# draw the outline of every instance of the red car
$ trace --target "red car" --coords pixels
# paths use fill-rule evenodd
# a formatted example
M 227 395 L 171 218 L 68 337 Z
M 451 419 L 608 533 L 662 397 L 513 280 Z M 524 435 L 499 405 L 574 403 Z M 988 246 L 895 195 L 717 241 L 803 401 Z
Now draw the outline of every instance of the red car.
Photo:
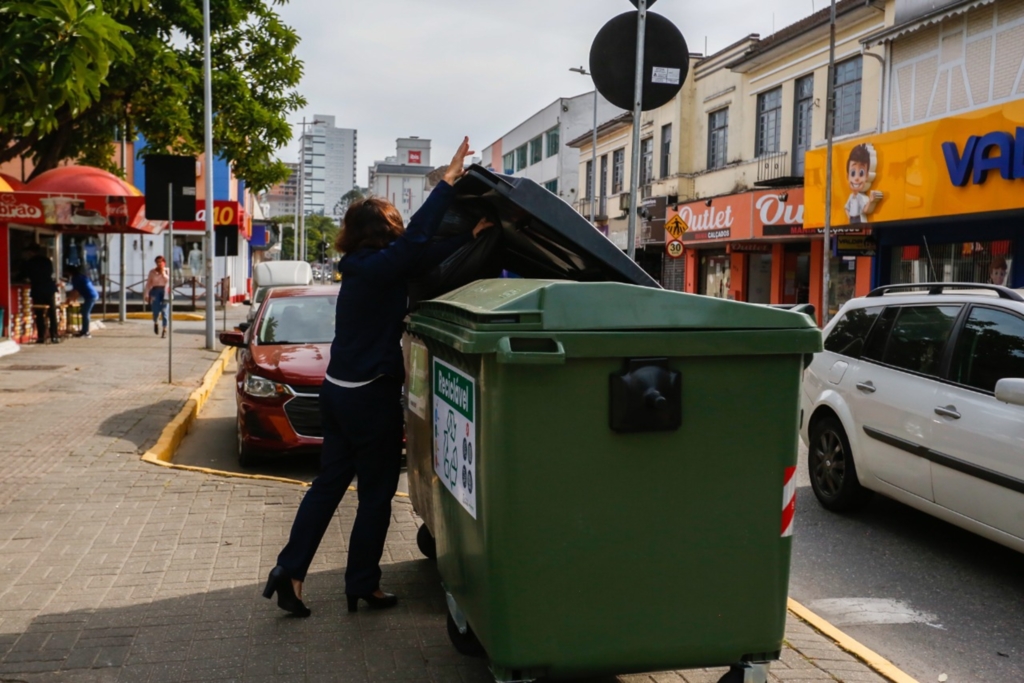
M 239 462 L 244 467 L 252 466 L 257 456 L 302 452 L 319 452 L 322 442 L 322 429 L 319 402 L 319 394 L 329 361 L 334 329 L 337 287 L 302 286 L 273 288 L 269 292 L 252 323 L 245 331 L 221 332 L 220 339 L 223 344 L 239 348 L 236 382 L 237 414 L 237 443 Z

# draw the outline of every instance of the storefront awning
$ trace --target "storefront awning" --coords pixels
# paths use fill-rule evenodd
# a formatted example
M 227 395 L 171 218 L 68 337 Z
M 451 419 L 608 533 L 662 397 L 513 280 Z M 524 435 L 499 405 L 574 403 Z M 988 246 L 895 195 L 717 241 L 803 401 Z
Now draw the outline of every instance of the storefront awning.
M 151 234 L 160 233 L 165 223 L 147 220 L 144 212 L 145 200 L 138 189 L 110 173 L 96 168 L 81 166 L 71 166 L 54 169 L 43 173 L 21 188 L 16 188 L 4 178 L 4 184 L 13 191 L 4 191 L 0 185 L 0 222 L 14 223 L 30 226 L 45 226 L 65 232 L 90 233 L 96 234 L 133 232 Z

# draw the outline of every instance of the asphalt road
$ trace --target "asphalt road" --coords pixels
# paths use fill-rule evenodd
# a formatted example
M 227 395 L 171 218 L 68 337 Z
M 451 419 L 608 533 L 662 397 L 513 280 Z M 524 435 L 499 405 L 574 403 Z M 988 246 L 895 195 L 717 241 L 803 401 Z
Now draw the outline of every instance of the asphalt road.
M 238 463 L 236 451 L 236 405 L 234 381 L 236 366 L 233 360 L 225 370 L 192 428 L 181 444 L 174 458 L 174 463 L 204 467 L 231 472 L 269 475 L 310 482 L 315 478 L 318 468 L 318 455 L 307 454 L 278 456 L 262 459 L 255 468 L 241 468 Z M 403 470 L 399 485 L 399 491 L 408 492 L 406 475 Z
M 790 591 L 794 598 L 924 683 L 946 680 L 950 683 L 1024 683 L 1024 556 L 893 501 L 878 497 L 862 512 L 848 516 L 827 512 L 817 504 L 806 474 L 806 450 L 801 445 L 793 565 Z M 239 469 L 235 453 L 234 364 L 222 377 L 189 435 L 184 439 L 174 461 L 178 463 L 311 481 L 317 470 L 317 458 L 305 456 L 269 459 L 252 469 Z M 404 472 L 399 490 L 408 491 Z
M 817 503 L 806 473 L 806 449 L 801 446 L 793 565 L 790 586 L 791 596 L 923 683 L 946 680 L 950 683 L 1016 683 L 1024 681 L 1024 556 L 887 498 L 877 496 L 864 511 L 848 516 L 828 512 Z

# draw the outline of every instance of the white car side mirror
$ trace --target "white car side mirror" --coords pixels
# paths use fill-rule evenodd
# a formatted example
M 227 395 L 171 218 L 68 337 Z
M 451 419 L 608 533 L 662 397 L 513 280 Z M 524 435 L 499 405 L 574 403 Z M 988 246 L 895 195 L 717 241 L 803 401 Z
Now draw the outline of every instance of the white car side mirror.
M 1010 404 L 1024 406 L 1024 378 L 1006 378 L 998 381 L 995 387 L 995 396 L 997 400 Z

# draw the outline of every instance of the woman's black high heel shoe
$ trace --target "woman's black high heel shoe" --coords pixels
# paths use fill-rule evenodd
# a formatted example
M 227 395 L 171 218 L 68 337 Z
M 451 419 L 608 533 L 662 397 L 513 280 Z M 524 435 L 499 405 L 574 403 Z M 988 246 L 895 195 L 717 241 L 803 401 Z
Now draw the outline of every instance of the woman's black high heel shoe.
M 263 597 L 270 599 L 276 591 L 278 598 L 278 607 L 298 617 L 309 617 L 312 613 L 295 594 L 291 579 L 282 567 L 277 566 L 270 572 L 267 584 L 263 592 Z
M 358 600 L 364 600 L 370 608 L 381 609 L 392 607 L 398 604 L 398 599 L 396 595 L 387 593 L 383 593 L 384 597 L 379 597 L 371 593 L 363 595 L 347 595 L 349 613 L 358 611 Z

